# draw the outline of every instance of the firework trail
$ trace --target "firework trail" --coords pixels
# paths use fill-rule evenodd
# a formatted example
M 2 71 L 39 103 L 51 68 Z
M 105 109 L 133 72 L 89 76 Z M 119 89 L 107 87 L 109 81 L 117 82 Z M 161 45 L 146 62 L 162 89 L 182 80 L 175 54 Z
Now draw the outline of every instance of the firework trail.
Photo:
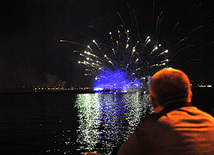
M 85 76 L 89 75 L 97 77 L 94 79 L 99 81 L 99 87 L 103 88 L 104 87 L 108 89 L 121 88 L 140 87 L 140 83 L 148 77 L 158 70 L 166 66 L 169 60 L 167 57 L 168 50 L 163 48 L 162 48 L 161 44 L 154 40 L 150 36 L 146 36 L 142 42 L 139 34 L 136 34 L 125 28 L 123 20 L 119 13 L 118 14 L 122 22 L 120 31 L 119 29 L 116 33 L 110 31 L 108 35 L 109 39 L 108 43 L 102 43 L 92 40 L 85 51 L 79 53 L 84 60 L 80 61 L 79 59 L 78 63 L 86 66 L 85 72 L 86 70 Z M 61 42 L 72 42 L 64 40 L 61 40 Z
M 131 17 L 133 26 L 129 29 L 125 26 L 125 22 L 119 12 L 117 12 L 120 24 L 116 25 L 115 23 L 110 21 L 115 26 L 113 31 L 109 32 L 107 36 L 107 40 L 103 43 L 92 39 L 90 43 L 86 47 L 85 51 L 79 53 L 81 58 L 78 62 L 86 67 L 85 72 L 86 70 L 85 76 L 91 76 L 95 78 L 94 90 L 111 89 L 120 89 L 141 87 L 146 84 L 146 81 L 149 81 L 149 77 L 159 70 L 165 67 L 168 67 L 171 60 L 174 57 L 182 50 L 195 46 L 192 43 L 195 41 L 189 39 L 192 33 L 200 30 L 199 36 L 207 31 L 201 31 L 205 27 L 202 25 L 198 25 L 189 31 L 184 38 L 180 38 L 169 50 L 164 48 L 161 43 L 159 43 L 157 38 L 159 38 L 163 16 L 164 16 L 164 12 L 161 10 L 156 19 L 154 30 L 155 31 L 153 36 L 147 36 L 141 37 L 139 30 L 138 22 L 136 17 L 135 10 L 128 9 Z M 178 28 L 182 23 L 177 22 L 170 33 L 169 38 L 173 40 L 173 35 Z M 198 6 L 193 6 L 189 14 L 196 10 Z M 67 42 L 76 44 L 80 44 L 65 40 L 61 40 L 61 42 Z M 96 29 L 96 31 L 103 32 L 95 27 L 90 25 L 91 28 Z M 171 55 L 169 57 L 169 52 L 170 51 Z

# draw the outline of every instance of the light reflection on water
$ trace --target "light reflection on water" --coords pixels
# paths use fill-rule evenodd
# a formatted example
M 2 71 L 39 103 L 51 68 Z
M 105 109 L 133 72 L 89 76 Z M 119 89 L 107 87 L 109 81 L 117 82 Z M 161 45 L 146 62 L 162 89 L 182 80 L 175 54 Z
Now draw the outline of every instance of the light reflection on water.
M 77 94 L 75 106 L 78 110 L 79 126 L 77 129 L 77 135 L 78 135 L 76 143 L 79 144 L 79 148 L 76 148 L 82 152 L 93 151 L 100 152 L 104 154 L 108 154 L 112 152 L 114 148 L 127 139 L 127 138 L 137 125 L 142 117 L 148 114 L 153 112 L 153 111 L 149 102 L 149 94 L 131 93 L 120 94 L 106 93 L 96 93 L 94 94 Z
M 147 94 L 136 93 L 116 94 L 87 94 L 65 93 L 23 93 L 19 94 L 0 94 L 0 98 L 1 102 L 0 107 L 0 154 L 28 154 L 26 155 L 39 154 L 67 154 L 78 155 L 82 152 L 91 151 L 95 151 L 103 153 L 103 154 L 112 152 L 113 148 L 123 142 L 138 123 L 141 118 L 152 111 L 149 103 L 148 105 L 149 95 Z M 209 88 L 207 89 L 193 89 L 193 94 L 194 94 L 192 103 L 200 109 L 209 113 L 213 106 L 212 102 L 213 90 Z
M 0 108 L 0 141 L 1 145 L 0 150 L 0 154 L 57 154 L 67 154 L 78 155 L 83 152 L 92 151 L 96 151 L 105 154 L 111 153 L 113 149 L 125 140 L 133 130 L 141 118 L 147 114 L 152 112 L 150 105 L 148 102 L 149 95 L 140 93 L 112 94 L 108 93 L 104 94 L 99 93 L 91 94 L 61 93 L 36 93 L 34 94 L 6 94 L 0 96 L 1 101 Z

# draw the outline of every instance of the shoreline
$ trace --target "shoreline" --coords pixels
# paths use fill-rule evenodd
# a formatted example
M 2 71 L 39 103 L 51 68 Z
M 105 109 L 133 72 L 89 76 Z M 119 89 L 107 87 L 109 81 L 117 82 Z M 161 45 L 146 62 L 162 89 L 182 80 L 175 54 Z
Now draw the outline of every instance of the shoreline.
M 48 93 L 135 93 L 137 92 L 142 93 L 147 90 L 144 89 L 140 90 L 138 89 L 136 92 L 135 90 L 131 91 L 126 91 L 128 92 L 119 90 L 116 91 L 110 90 L 99 91 L 95 91 L 92 89 L 88 89 L 86 90 L 45 90 L 35 91 L 37 92 L 33 91 L 17 91 L 11 92 L 13 91 L 4 92 L 0 92 L 0 95 L 7 94 L 40 94 L 45 93 L 43 94 Z M 207 91 L 211 90 L 209 91 L 214 91 L 214 87 L 192 87 L 192 89 L 191 89 L 193 92 L 197 90 Z

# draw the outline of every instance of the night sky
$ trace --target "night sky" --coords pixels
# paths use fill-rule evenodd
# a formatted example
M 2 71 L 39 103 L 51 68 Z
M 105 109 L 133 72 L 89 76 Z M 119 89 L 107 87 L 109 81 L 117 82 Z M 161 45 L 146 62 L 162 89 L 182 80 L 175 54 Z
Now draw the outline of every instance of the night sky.
M 101 32 L 93 31 L 88 25 L 92 25 L 100 29 L 105 34 L 112 30 L 112 26 L 108 21 L 109 17 L 118 23 L 117 11 L 119 11 L 125 22 L 127 27 L 132 26 L 128 16 L 129 12 L 128 5 L 135 10 L 140 30 L 141 36 L 149 35 L 153 33 L 156 18 L 162 10 L 163 12 L 162 24 L 159 33 L 160 41 L 170 50 L 182 37 L 186 37 L 190 38 L 187 43 L 195 44 L 194 48 L 189 48 L 181 52 L 172 58 L 172 67 L 178 68 L 186 72 L 193 83 L 197 83 L 214 84 L 213 63 L 214 39 L 214 32 L 213 23 L 214 15 L 211 1 L 198 1 L 194 0 L 190 1 L 182 0 L 176 1 L 164 0 L 160 2 L 152 0 L 147 1 L 137 0 L 47 0 L 26 0 L 18 1 L 6 0 L 1 2 L 0 17 L 1 22 L 0 65 L 0 92 L 13 92 L 23 89 L 30 90 L 36 86 L 53 86 L 60 83 L 66 86 L 86 86 L 90 85 L 90 77 L 84 78 L 83 73 L 84 67 L 77 63 L 79 56 L 77 53 L 73 53 L 73 50 L 84 50 L 82 46 L 66 43 L 60 43 L 61 39 L 71 40 L 85 45 L 93 40 L 82 34 L 87 34 L 97 40 L 102 40 Z M 172 37 L 169 41 L 170 32 L 178 21 L 181 23 L 175 30 Z M 190 12 L 190 8 L 197 4 L 201 5 L 194 12 Z M 188 35 L 191 30 L 200 25 L 205 26 Z

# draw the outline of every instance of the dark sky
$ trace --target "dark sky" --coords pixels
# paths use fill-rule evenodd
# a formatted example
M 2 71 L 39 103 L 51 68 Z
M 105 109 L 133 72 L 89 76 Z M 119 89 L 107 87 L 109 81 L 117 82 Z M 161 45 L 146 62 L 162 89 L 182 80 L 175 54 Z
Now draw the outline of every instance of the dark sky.
M 134 8 L 138 19 L 141 36 L 145 36 L 152 33 L 154 25 L 154 20 L 162 10 L 164 13 L 160 30 L 160 39 L 166 43 L 169 49 L 180 39 L 185 36 L 196 26 L 204 25 L 206 27 L 199 31 L 195 31 L 189 38 L 191 43 L 198 45 L 188 51 L 185 50 L 173 58 L 172 66 L 184 70 L 189 76 L 192 81 L 196 83 L 214 83 L 213 66 L 213 54 L 214 44 L 204 45 L 214 41 L 213 32 L 213 9 L 210 1 L 188 1 L 184 0 L 174 1 L 155 1 L 151 0 L 146 2 L 141 0 L 91 0 L 26 0 L 18 1 L 7 0 L 1 1 L 0 18 L 1 22 L 0 49 L 1 54 L 0 59 L 0 92 L 15 91 L 24 87 L 32 88 L 37 85 L 41 85 L 52 86 L 58 83 L 65 81 L 67 86 L 74 85 L 87 85 L 89 80 L 83 76 L 83 68 L 77 63 L 78 55 L 72 51 L 83 47 L 66 43 L 60 43 L 60 39 L 65 39 L 85 44 L 91 40 L 83 35 L 82 33 L 93 35 L 99 39 L 100 35 L 98 32 L 92 34 L 93 31 L 87 25 L 93 25 L 101 29 L 105 34 L 112 30 L 107 20 L 111 15 L 116 21 L 116 12 L 119 11 L 126 20 L 128 9 L 127 4 L 129 4 L 130 8 Z M 182 21 L 174 33 L 170 41 L 169 35 L 175 25 L 178 21 Z M 194 12 L 188 12 L 196 4 L 201 4 L 199 8 Z M 129 26 L 129 21 L 126 25 Z

